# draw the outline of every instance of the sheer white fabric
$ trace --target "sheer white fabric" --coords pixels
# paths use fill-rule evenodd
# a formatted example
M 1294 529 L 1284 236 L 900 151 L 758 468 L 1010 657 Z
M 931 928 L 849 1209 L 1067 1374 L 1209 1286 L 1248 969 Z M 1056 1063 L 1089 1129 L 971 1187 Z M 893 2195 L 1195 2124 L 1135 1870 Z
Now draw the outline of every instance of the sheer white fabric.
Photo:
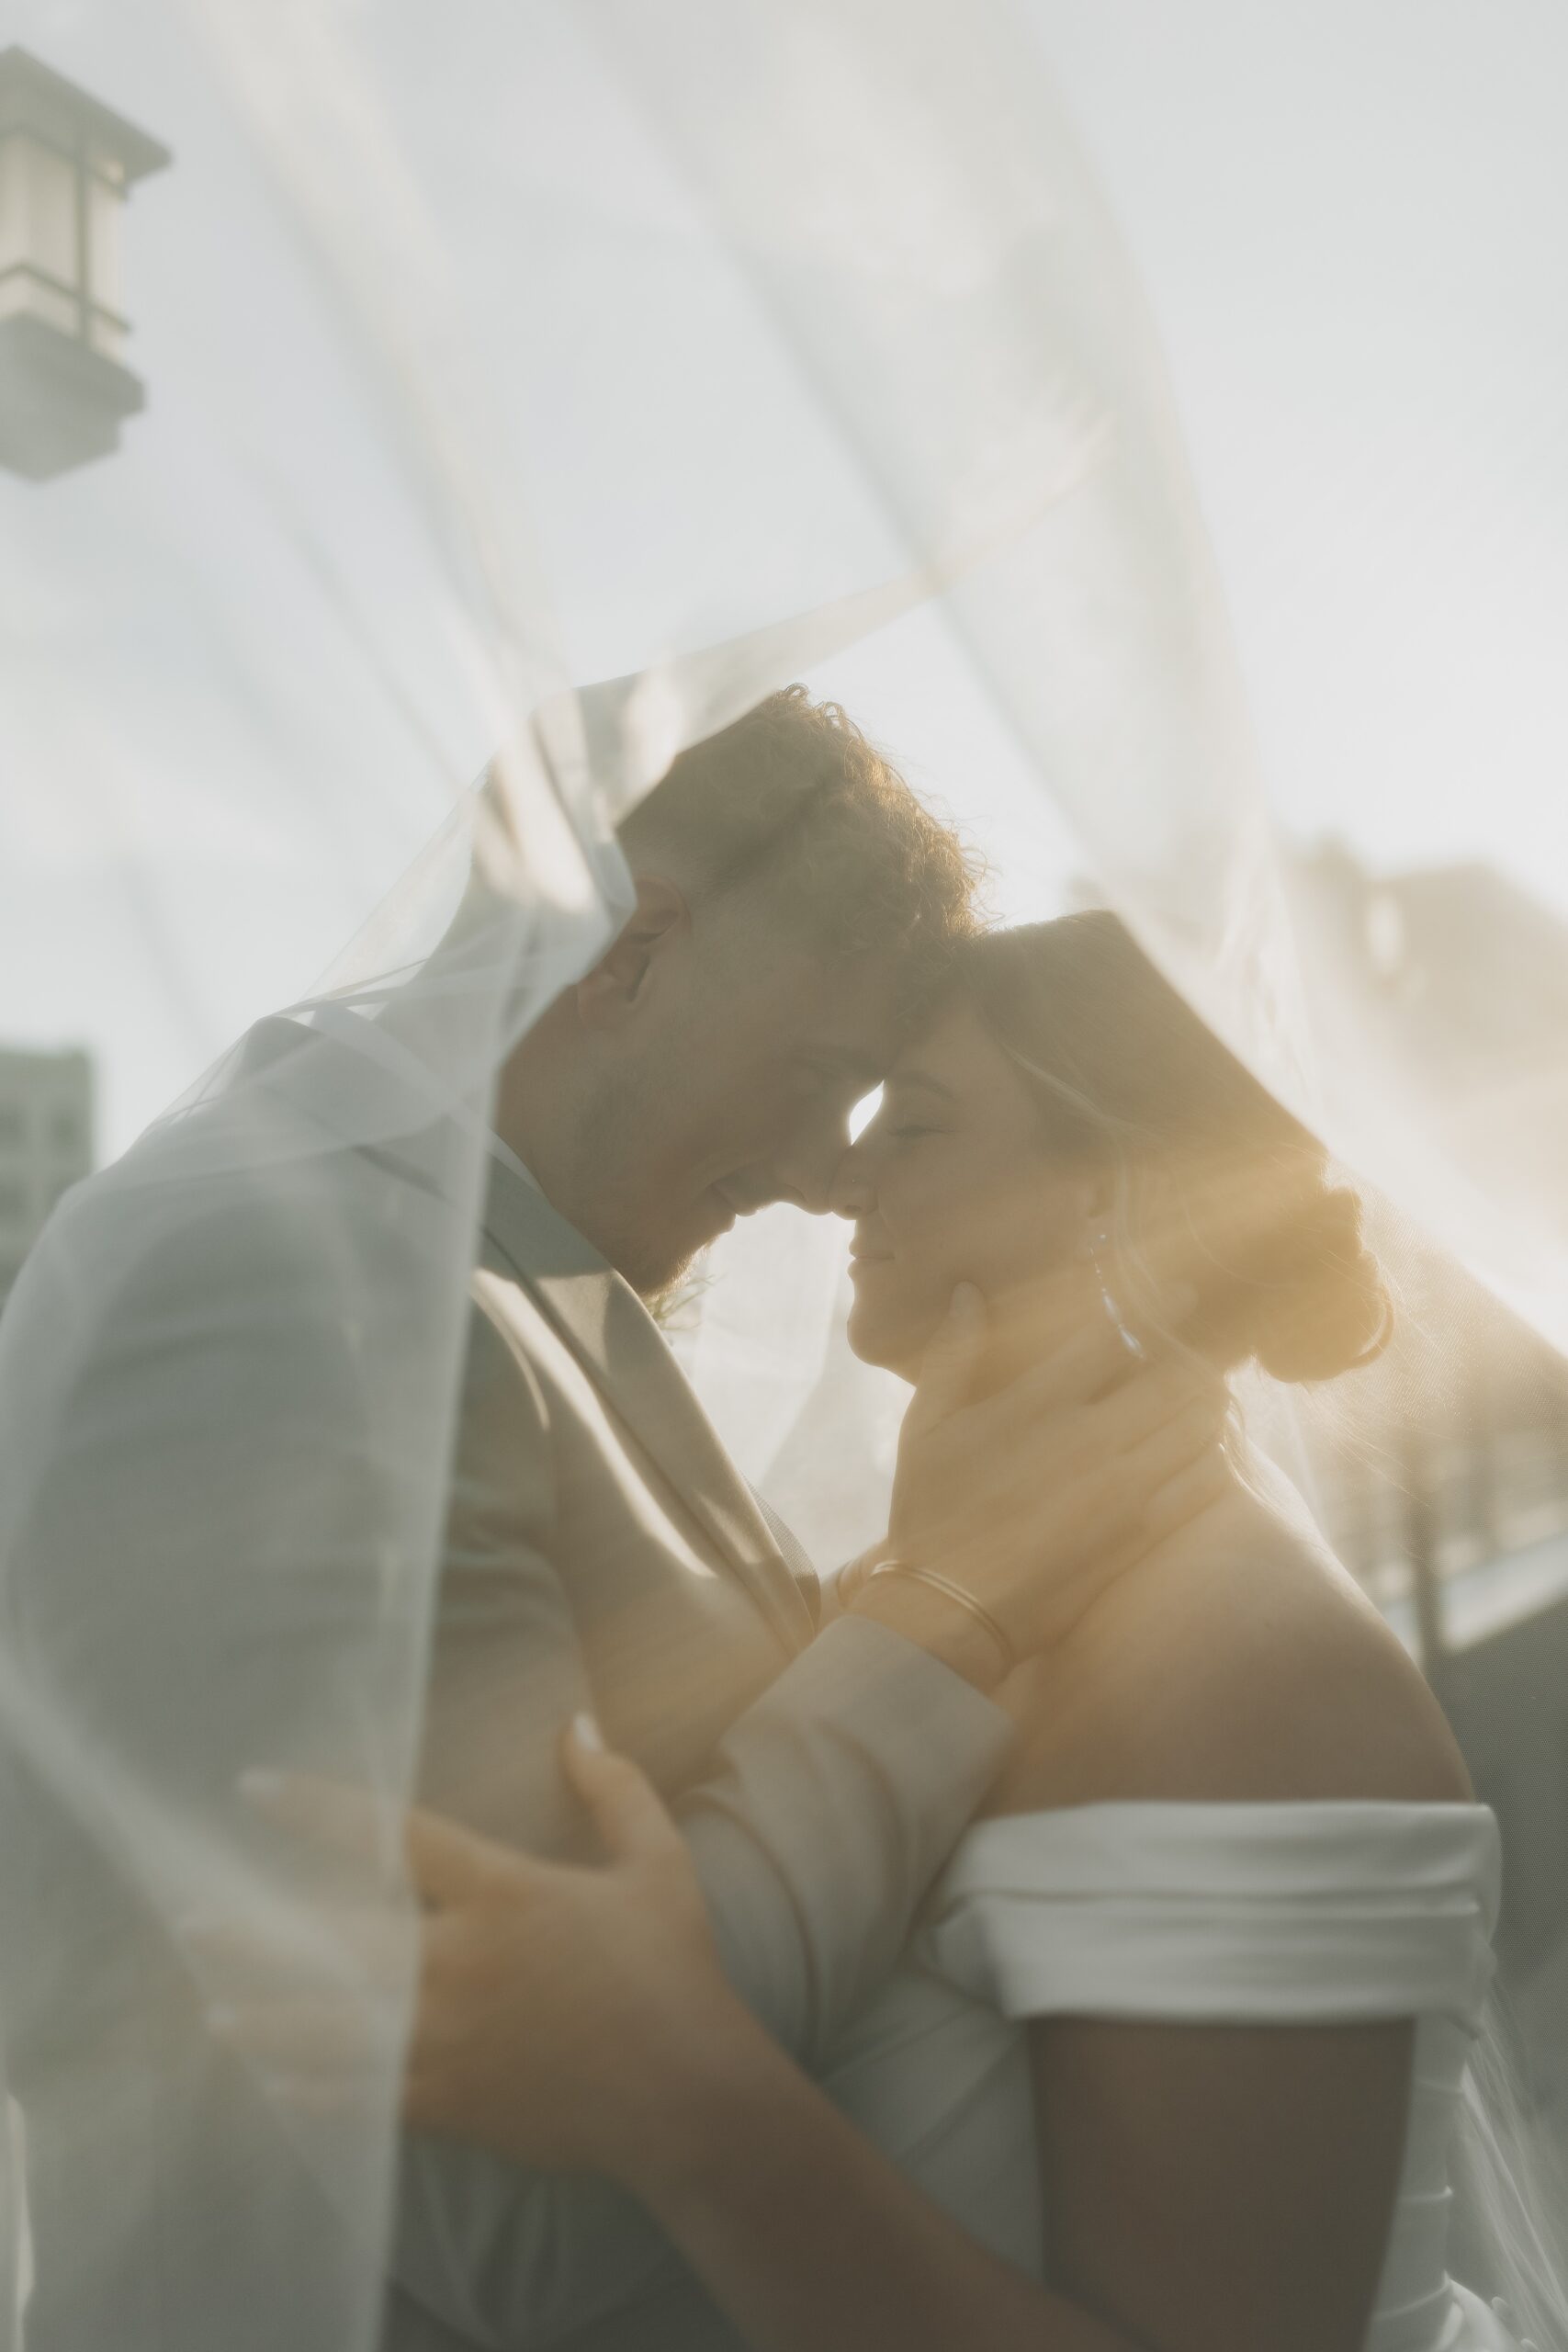
M 60 1984 L 51 1891 L 84 1851 L 112 1866 L 128 1917 L 169 1930 L 188 1904 L 224 1898 L 283 1912 L 309 1974 L 353 1968 L 318 1932 L 313 1894 L 255 1852 L 230 1800 L 241 1764 L 308 1762 L 404 1795 L 421 1706 L 460 1330 L 494 1068 L 542 1003 L 587 964 L 626 901 L 611 825 L 681 748 L 801 671 L 839 692 L 981 836 L 1010 912 L 1047 912 L 1085 865 L 1214 1025 L 1354 1162 L 1557 1340 L 1568 1332 L 1568 1218 L 1546 1148 L 1562 1063 L 1548 1052 L 1456 1096 L 1442 1062 L 1461 1016 L 1426 1023 L 1431 959 L 1390 975 L 1282 858 L 1172 404 L 1136 277 L 1048 81 L 1053 14 L 908 0 L 15 0 L 6 32 L 175 151 L 127 220 L 127 295 L 150 402 L 116 458 L 50 485 L 0 477 L 1 704 L 6 754 L 0 962 L 9 1024 L 34 1045 L 85 1038 L 102 1061 L 107 1157 L 142 1138 L 47 1225 L 0 1328 L 0 1680 L 10 1787 L 38 1833 L 8 1856 L 1 1967 L 12 2073 L 47 2048 Z M 842 1355 L 832 1246 L 769 1219 L 737 1240 L 694 1356 L 727 1435 L 847 1550 L 874 1508 L 860 1466 L 891 1416 Z M 383 2110 L 353 2129 L 262 2116 L 221 2207 L 271 2343 L 344 2352 L 374 2341 L 388 2204 L 399 2020 L 389 2017 Z M 293 1614 L 245 1710 L 218 1703 L 249 1623 L 244 1565 L 202 1546 L 195 1466 L 164 1428 L 96 1409 L 171 1260 L 193 1277 L 164 1307 L 169 1349 L 289 1346 L 310 1369 L 272 1453 L 248 1445 L 243 1399 L 209 1385 L 183 1429 L 219 1437 Z M 1427 394 L 1486 335 L 1526 352 L 1548 418 L 1562 408 L 1537 353 L 1537 273 L 1500 274 L 1483 238 L 1462 299 L 1427 291 Z M 1548 526 L 1562 483 L 1551 470 L 1463 529 L 1470 474 L 1424 453 L 1449 586 L 1499 578 Z M 233 2318 L 181 2300 L 195 2252 L 177 2212 L 161 2240 L 127 2251 L 128 2336 L 181 2352 L 233 2341 Z M 173 1966 L 120 2004 L 145 2029 L 147 2122 L 207 2064 L 191 1984 Z M 311 1652 L 312 1575 L 334 1550 L 346 1462 L 374 1546 L 356 1565 L 352 1636 L 327 1665 Z M 43 2160 L 91 2205 L 107 2075 L 75 2011 L 68 2052 L 78 2089 Z M 445 1118 L 422 1212 L 400 1224 L 362 1154 Z M 1515 735 L 1554 740 L 1556 642 L 1506 673 Z M 306 2245 L 294 2228 L 300 2171 L 326 2183 L 342 2236 Z M 1441 665 L 1487 744 L 1499 675 Z M 151 1623 L 137 1570 L 179 1575 L 179 1628 Z M 73 1917 L 72 1949 L 113 1968 L 115 1922 Z M 228 1219 L 261 1207 L 273 1254 L 240 1263 Z M 1264 663 L 1248 673 L 1269 741 L 1290 730 Z M 1560 141 L 1524 209 L 1561 219 Z M 1552 86 L 1550 26 L 1505 46 Z M 1406 80 L 1392 69 L 1368 102 L 1403 126 Z M 1517 995 L 1551 978 L 1551 947 L 1524 945 Z M 1264 528 L 1246 577 L 1265 596 L 1273 546 Z M 1475 73 L 1457 85 L 1460 130 L 1485 102 Z M 1207 24 L 1222 62 L 1242 35 L 1220 11 Z M 26 2269 L 18 2217 L 0 2272 Z M 1547 868 L 1548 830 L 1515 860 Z

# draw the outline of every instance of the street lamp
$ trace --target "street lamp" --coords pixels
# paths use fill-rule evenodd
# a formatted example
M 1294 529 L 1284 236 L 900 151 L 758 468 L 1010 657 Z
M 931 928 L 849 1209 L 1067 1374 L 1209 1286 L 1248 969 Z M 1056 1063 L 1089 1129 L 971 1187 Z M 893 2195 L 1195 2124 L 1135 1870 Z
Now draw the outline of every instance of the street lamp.
M 17 46 L 0 51 L 0 464 L 31 480 L 45 480 L 115 449 L 122 420 L 142 407 L 143 387 L 120 358 L 130 326 L 119 307 L 119 235 L 122 206 L 131 184 L 172 161 L 166 149 Z

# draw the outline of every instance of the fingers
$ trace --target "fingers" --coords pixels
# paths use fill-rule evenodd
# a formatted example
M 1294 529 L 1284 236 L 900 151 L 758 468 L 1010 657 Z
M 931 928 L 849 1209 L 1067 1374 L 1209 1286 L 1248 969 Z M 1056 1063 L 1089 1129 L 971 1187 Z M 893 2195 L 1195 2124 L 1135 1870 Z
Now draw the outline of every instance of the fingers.
M 491 1887 L 500 1875 L 521 1884 L 544 1868 L 513 1849 L 425 1808 L 411 1808 L 404 1818 L 404 1849 L 412 1884 L 425 1902 L 445 1907 L 456 1906 Z
M 974 1408 L 976 1416 L 987 1412 L 1014 1429 L 1023 1429 L 1043 1418 L 1098 1399 L 1125 1380 L 1132 1362 L 1118 1334 L 1104 1317 L 1098 1316 L 1077 1328 L 987 1403 Z
M 1179 1422 L 1206 1425 L 1211 1434 L 1218 1431 L 1229 1408 L 1229 1391 L 1220 1376 L 1185 1365 L 1168 1365 L 1140 1373 L 1122 1387 L 1086 1410 L 1074 1442 L 1084 1450 L 1103 1459 L 1130 1452 L 1167 1427 Z
M 394 1849 L 397 1810 L 365 1789 L 321 1776 L 261 1768 L 245 1771 L 239 1782 L 240 1794 L 253 1810 L 319 1850 L 383 1865 Z
M 1120 1330 L 1106 1314 L 1098 1310 L 1070 1329 L 1052 1351 L 1001 1393 L 997 1402 L 1017 1407 L 1022 1419 L 1088 1404 L 1145 1377 L 1141 1372 L 1127 1379 L 1135 1363 Z M 1198 1295 L 1190 1283 L 1165 1284 L 1155 1295 L 1149 1317 L 1168 1331 L 1179 1329 L 1194 1309 Z
M 302 1972 L 274 1940 L 229 1919 L 192 1920 L 181 1932 L 207 1991 L 203 2012 L 209 2033 L 257 2073 L 271 2097 L 287 2106 L 326 2112 L 376 2098 L 416 2054 L 423 2058 L 432 2022 L 468 1998 L 464 1915 L 446 1911 L 425 1918 L 420 1933 L 416 1973 L 405 1918 L 395 1940 L 378 1920 L 373 1942 L 358 1950 L 365 1965 L 347 1978 L 323 1983 L 318 1973 Z M 410 2012 L 410 1995 L 417 1973 L 418 1997 Z
M 409 1918 L 392 1909 L 302 1907 L 271 1923 L 220 1913 L 191 1914 L 178 1925 L 179 1941 L 193 1962 L 197 1979 L 219 2001 L 243 2004 L 258 1987 L 273 1991 L 292 1982 L 332 1983 L 360 1988 L 392 1988 L 406 1975 L 410 1937 Z
M 394 2011 L 348 2000 L 299 1997 L 265 2002 L 213 2005 L 207 2017 L 210 2031 L 268 2075 L 286 2082 L 362 2080 L 374 2075 L 378 2057 L 387 2076 L 400 2067 L 401 2051 L 393 2038 Z
M 947 1316 L 925 1351 L 916 1390 L 906 1418 L 906 1425 L 916 1433 L 933 1427 L 964 1407 L 980 1364 L 988 1325 L 984 1298 L 975 1283 L 964 1282 L 955 1287 Z
M 392 1858 L 393 1842 L 400 1829 L 406 1870 L 414 1890 L 426 1901 L 453 1905 L 489 1883 L 499 1865 L 513 1866 L 518 1859 L 513 1852 L 432 1812 L 415 1807 L 403 1814 L 366 1790 L 321 1777 L 262 1770 L 248 1772 L 241 1778 L 241 1793 L 253 1809 L 317 1849 L 384 1866 Z
M 1153 1545 L 1196 1518 L 1228 1491 L 1234 1483 L 1232 1468 L 1222 1449 L 1210 1445 L 1156 1490 L 1144 1512 L 1144 1525 L 1147 1543 Z
M 1168 1400 L 1140 1398 L 1134 1406 L 1131 1388 L 1099 1410 L 1118 1409 L 1119 1422 L 1111 1442 L 1102 1430 L 1092 1442 L 1083 1433 L 1083 1468 L 1071 1485 L 1078 1534 L 1086 1555 L 1099 1565 L 1106 1551 L 1126 1542 L 1146 1551 L 1158 1531 L 1168 1532 L 1216 1498 L 1229 1482 L 1229 1470 L 1220 1441 L 1229 1397 L 1222 1384 L 1194 1385 L 1184 1375 L 1180 1390 L 1187 1401 L 1173 1412 Z M 1156 1387 L 1162 1375 L 1150 1374 L 1132 1385 L 1141 1390 Z M 1142 1423 L 1148 1424 L 1132 1442 L 1127 1434 Z
M 1217 1455 L 1224 1419 L 1208 1397 L 1200 1397 L 1151 1430 L 1121 1456 L 1117 1466 L 1123 1486 L 1141 1509 L 1166 1483 L 1210 1453 Z
M 607 1750 L 593 1717 L 579 1714 L 562 1739 L 562 1759 L 569 1780 L 589 1811 L 609 1856 L 617 1860 L 641 1860 L 661 1855 L 681 1841 L 672 1819 L 649 1780 L 630 1759 Z

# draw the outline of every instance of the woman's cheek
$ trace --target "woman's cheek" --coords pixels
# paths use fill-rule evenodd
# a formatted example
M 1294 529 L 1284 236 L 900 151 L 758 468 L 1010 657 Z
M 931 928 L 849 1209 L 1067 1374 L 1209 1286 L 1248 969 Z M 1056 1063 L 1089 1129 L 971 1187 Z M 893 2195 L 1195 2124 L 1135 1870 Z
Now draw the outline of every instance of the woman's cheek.
M 979 1239 L 971 1204 L 934 1188 L 931 1196 L 922 1205 L 922 1213 L 908 1261 L 919 1271 L 921 1291 L 945 1309 L 954 1285 L 963 1281 L 979 1279 L 973 1265 Z
M 992 1301 L 1039 1272 L 1052 1255 L 1047 1227 L 1036 1199 L 1021 1198 L 1015 1183 L 996 1187 L 989 1195 L 972 1199 L 963 1221 L 954 1218 L 954 1230 L 964 1236 L 965 1262 L 955 1270 L 953 1280 L 969 1279 Z

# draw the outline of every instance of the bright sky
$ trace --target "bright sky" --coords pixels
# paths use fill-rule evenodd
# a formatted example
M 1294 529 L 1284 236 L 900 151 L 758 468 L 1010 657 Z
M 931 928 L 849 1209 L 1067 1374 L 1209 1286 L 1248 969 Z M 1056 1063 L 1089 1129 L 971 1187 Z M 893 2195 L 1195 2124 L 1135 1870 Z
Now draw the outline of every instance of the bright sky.
M 1229 605 L 1271 798 L 1293 832 L 1339 831 L 1375 864 L 1490 857 L 1568 909 L 1568 707 L 1560 686 L 1568 599 L 1568 151 L 1561 133 L 1568 17 L 1550 0 L 1028 0 L 1026 8 L 1134 254 L 1163 334 Z M 0 0 L 0 44 L 17 39 L 175 147 L 175 168 L 138 193 L 128 224 L 129 294 L 151 404 L 116 460 L 46 487 L 0 481 L 0 1033 L 94 1045 L 106 1069 L 106 1145 L 116 1148 L 254 1012 L 302 991 L 485 754 L 488 730 L 416 483 L 364 429 L 367 395 L 322 283 L 313 276 L 155 0 Z M 530 345 L 524 322 L 496 323 L 514 465 L 487 486 L 498 541 L 521 537 L 510 502 L 525 492 L 581 667 L 619 667 L 660 586 L 640 571 L 679 503 L 712 495 L 715 436 L 689 414 L 690 355 L 659 337 L 668 304 L 734 300 L 718 270 L 651 248 L 570 351 Z M 832 664 L 819 677 L 990 850 L 1003 912 L 1047 907 L 1077 856 L 963 661 L 931 618 L 916 617 Z M 824 427 L 778 447 L 744 341 L 713 355 L 726 431 L 721 524 L 771 551 L 739 619 L 716 577 L 671 619 L 698 641 L 710 606 L 738 627 L 768 618 L 773 583 L 816 581 L 822 517 L 845 548 L 874 530 Z M 638 152 L 631 117 L 581 143 L 569 96 L 527 116 L 519 137 L 540 159 L 539 206 L 523 228 L 532 266 L 564 288 L 618 236 L 613 157 Z M 395 0 L 388 14 L 400 68 L 435 72 L 453 19 L 430 0 Z M 461 210 L 473 120 L 423 125 L 422 154 Z M 590 474 L 611 484 L 606 536 L 568 548 L 558 525 Z M 553 224 L 545 196 L 569 174 L 604 175 L 604 209 Z M 459 299 L 475 301 L 498 249 L 477 240 Z M 647 447 L 692 443 L 649 491 Z M 633 411 L 615 397 L 631 368 L 642 391 Z M 582 66 L 563 39 L 561 88 Z

